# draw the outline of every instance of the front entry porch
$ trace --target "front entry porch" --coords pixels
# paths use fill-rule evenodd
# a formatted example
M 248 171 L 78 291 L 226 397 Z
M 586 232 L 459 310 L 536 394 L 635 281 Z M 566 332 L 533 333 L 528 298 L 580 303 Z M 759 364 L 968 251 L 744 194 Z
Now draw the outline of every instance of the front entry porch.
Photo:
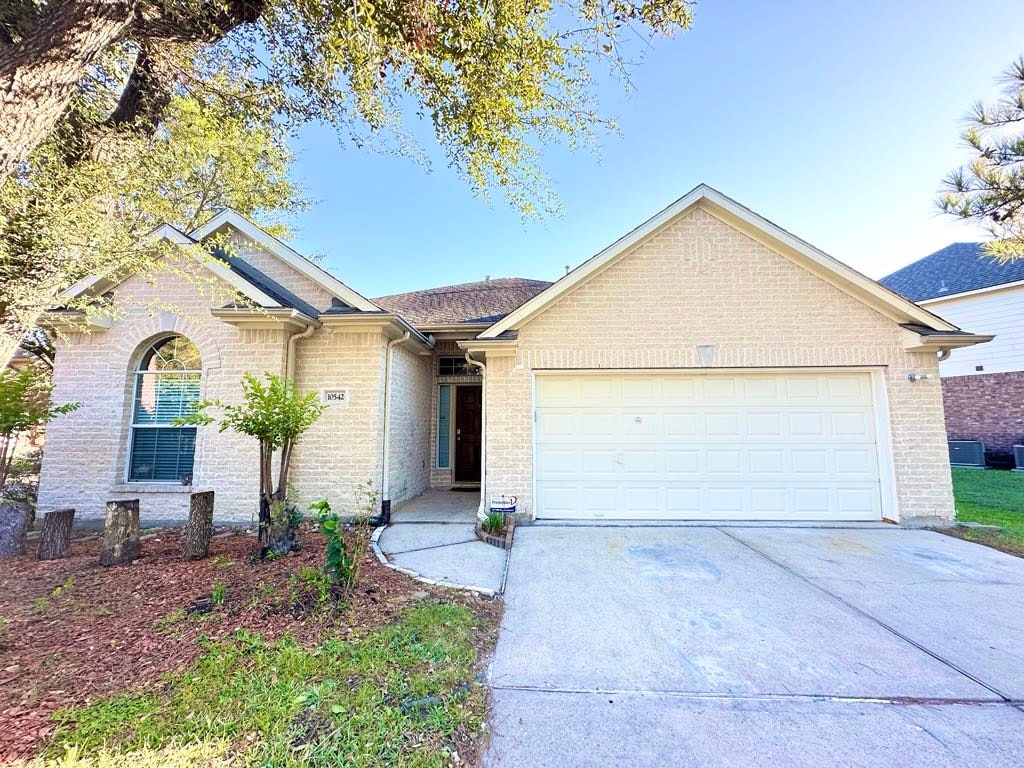
M 375 553 L 382 563 L 428 583 L 470 590 L 490 595 L 499 594 L 503 587 L 507 557 L 507 551 L 486 544 L 477 538 L 475 531 L 479 492 L 433 489 L 404 503 L 393 511 L 390 526 L 377 529 L 373 536 Z
M 480 499 L 479 491 L 474 489 L 454 491 L 448 489 L 434 488 L 403 503 L 392 512 L 391 523 L 476 523 Z

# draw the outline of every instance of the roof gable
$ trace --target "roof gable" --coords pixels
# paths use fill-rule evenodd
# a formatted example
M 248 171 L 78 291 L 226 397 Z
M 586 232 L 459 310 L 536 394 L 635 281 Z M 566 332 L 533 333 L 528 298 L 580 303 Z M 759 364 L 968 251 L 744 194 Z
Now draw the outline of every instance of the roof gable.
M 481 339 L 491 339 L 518 328 L 545 310 L 571 291 L 632 252 L 637 246 L 689 212 L 698 207 L 782 255 L 898 323 L 915 323 L 942 330 L 958 330 L 954 326 L 854 270 L 706 185 L 702 184 L 585 262 L 517 309 L 480 334 Z
M 230 261 L 222 253 L 215 259 L 193 238 L 169 224 L 165 224 L 152 231 L 144 242 L 154 245 L 166 241 L 180 248 L 198 261 L 208 270 L 257 306 L 270 309 L 282 308 L 288 305 L 281 298 L 287 291 L 266 277 L 261 281 L 251 272 L 240 269 Z M 89 292 L 101 292 L 114 287 L 115 283 L 103 275 L 94 275 L 83 279 L 63 292 L 62 298 L 75 298 Z
M 261 249 L 307 278 L 332 297 L 332 306 L 342 305 L 355 311 L 379 312 L 380 308 L 283 243 L 235 211 L 226 208 L 201 227 L 186 233 L 169 224 L 158 227 L 147 237 L 146 242 L 155 243 L 166 241 L 181 248 L 192 255 L 206 268 L 258 307 L 265 309 L 293 309 L 313 319 L 321 312 L 308 301 L 272 278 L 248 261 L 217 248 L 212 259 L 207 249 L 199 247 L 203 240 L 230 228 L 259 245 Z M 64 292 L 63 297 L 76 297 L 90 290 L 105 290 L 112 287 L 103 275 L 87 277 Z
M 228 227 L 232 228 L 259 245 L 264 249 L 321 287 L 331 295 L 352 308 L 363 311 L 378 311 L 379 307 L 323 269 L 237 212 L 231 209 L 224 209 L 205 224 L 190 232 L 189 236 L 197 241 L 201 241 Z
M 1024 260 L 1001 261 L 987 254 L 982 242 L 965 242 L 951 244 L 880 279 L 879 282 L 909 299 L 917 302 L 947 297 L 1024 281 Z

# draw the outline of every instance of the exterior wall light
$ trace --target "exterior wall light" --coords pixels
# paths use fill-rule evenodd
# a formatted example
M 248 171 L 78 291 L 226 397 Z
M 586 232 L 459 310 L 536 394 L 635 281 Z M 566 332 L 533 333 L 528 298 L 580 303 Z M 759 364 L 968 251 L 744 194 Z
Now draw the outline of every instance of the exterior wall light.
M 910 372 L 907 377 L 910 382 L 913 382 L 935 378 L 933 374 L 925 373 Z

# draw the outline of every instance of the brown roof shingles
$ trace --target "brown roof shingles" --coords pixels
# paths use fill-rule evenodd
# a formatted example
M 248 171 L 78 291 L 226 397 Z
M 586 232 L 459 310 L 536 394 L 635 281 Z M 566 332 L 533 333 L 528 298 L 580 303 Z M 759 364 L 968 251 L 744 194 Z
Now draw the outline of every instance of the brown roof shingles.
M 433 326 L 466 323 L 494 323 L 517 308 L 551 285 L 549 282 L 522 278 L 497 278 L 487 280 L 374 298 L 373 302 L 385 310 L 399 315 L 416 326 Z

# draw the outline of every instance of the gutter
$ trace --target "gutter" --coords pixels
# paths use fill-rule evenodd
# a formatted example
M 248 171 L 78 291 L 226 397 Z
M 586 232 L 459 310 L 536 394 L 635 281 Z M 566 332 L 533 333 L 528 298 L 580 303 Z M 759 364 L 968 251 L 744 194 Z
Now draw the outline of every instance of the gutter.
M 391 502 L 389 494 L 390 430 L 389 422 L 391 398 L 391 372 L 392 348 L 409 340 L 413 334 L 407 329 L 402 336 L 388 341 L 386 346 L 384 392 L 383 441 L 381 497 L 381 522 L 383 526 L 389 524 Z
M 480 501 L 477 515 L 479 520 L 484 520 L 486 515 L 486 506 L 487 448 L 487 381 L 485 364 L 473 358 L 471 351 L 466 351 L 465 356 L 467 363 L 480 369 L 482 380 L 481 438 L 481 468 Z

